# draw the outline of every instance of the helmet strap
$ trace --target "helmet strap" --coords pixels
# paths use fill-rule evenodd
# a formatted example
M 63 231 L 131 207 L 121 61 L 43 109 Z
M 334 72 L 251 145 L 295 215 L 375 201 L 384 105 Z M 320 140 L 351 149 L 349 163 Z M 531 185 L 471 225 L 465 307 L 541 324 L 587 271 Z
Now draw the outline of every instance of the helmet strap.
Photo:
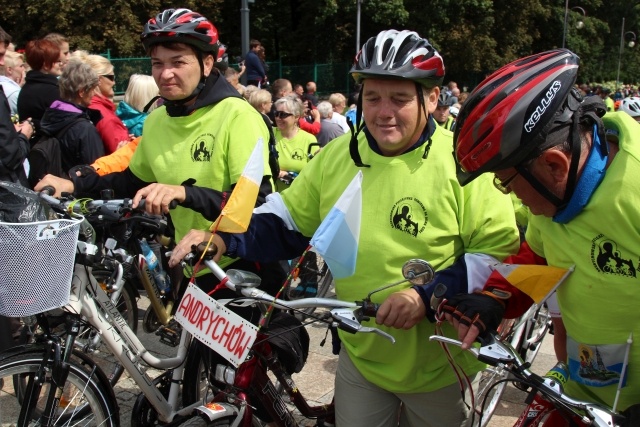
M 358 136 L 364 127 L 364 122 L 362 119 L 362 96 L 364 87 L 364 83 L 361 87 L 356 105 L 356 123 L 352 125 L 350 123 L 351 135 L 349 149 L 351 157 L 357 167 L 370 167 L 370 165 L 363 163 L 360 155 L 358 149 Z

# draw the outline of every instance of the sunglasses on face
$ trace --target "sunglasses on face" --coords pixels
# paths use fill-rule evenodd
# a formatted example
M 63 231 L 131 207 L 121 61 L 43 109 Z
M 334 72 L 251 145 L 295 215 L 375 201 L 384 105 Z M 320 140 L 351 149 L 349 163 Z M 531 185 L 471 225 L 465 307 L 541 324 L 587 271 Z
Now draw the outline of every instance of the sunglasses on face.
M 281 119 L 285 119 L 288 117 L 293 116 L 293 114 L 282 111 L 276 111 L 274 114 L 275 117 Z
M 107 75 L 102 75 L 100 76 L 108 79 L 113 82 L 115 82 L 115 76 L 114 74 L 111 74 Z

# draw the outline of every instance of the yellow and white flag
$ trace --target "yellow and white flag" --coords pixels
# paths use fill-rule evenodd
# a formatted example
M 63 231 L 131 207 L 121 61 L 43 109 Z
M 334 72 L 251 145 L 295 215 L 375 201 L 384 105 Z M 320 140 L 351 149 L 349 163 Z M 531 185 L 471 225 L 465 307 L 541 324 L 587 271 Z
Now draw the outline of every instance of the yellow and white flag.
M 258 195 L 264 172 L 263 139 L 259 138 L 241 176 L 235 186 L 229 199 L 223 208 L 220 215 L 212 225 L 210 231 L 220 231 L 232 233 L 241 233 L 247 230 Z

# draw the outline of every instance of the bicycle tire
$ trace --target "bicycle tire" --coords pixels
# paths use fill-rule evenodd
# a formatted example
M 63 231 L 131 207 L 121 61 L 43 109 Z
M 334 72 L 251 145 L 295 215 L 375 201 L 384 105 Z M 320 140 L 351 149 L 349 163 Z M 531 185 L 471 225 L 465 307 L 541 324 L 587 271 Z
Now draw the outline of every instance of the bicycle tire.
M 95 365 L 91 368 L 72 359 L 69 364 L 69 374 L 65 383 L 61 403 L 56 410 L 54 424 L 58 426 L 96 426 L 115 427 L 119 426 L 119 415 L 118 408 L 113 391 L 106 378 Z M 44 347 L 36 347 L 28 346 L 19 351 L 11 351 L 0 360 L 0 426 L 17 425 L 20 411 L 25 399 L 25 392 L 27 386 L 41 366 L 45 352 Z M 51 390 L 51 372 L 49 369 L 43 383 L 39 388 L 36 405 L 27 426 L 36 426 L 41 425 L 41 413 L 48 394 Z
M 185 363 L 184 378 L 197 378 L 197 381 L 185 381 L 182 390 L 183 406 L 188 406 L 198 401 L 202 401 L 208 396 L 214 395 L 228 386 L 214 379 L 214 371 L 216 364 L 227 364 L 226 360 L 200 342 L 195 339 L 191 343 Z M 235 416 L 217 420 L 213 422 L 207 422 L 207 426 L 224 427 L 231 426 L 236 420 Z M 251 427 L 262 427 L 267 425 L 253 413 Z
M 509 373 L 502 367 L 489 366 L 480 374 L 482 375 L 476 396 L 476 415 L 473 427 L 486 427 L 495 411 L 508 383 Z M 508 342 L 515 347 L 521 342 L 524 331 L 524 326 L 514 328 L 517 323 L 516 319 L 504 319 L 498 328 L 498 330 L 504 341 Z
M 115 305 L 134 333 L 137 333 L 138 323 L 137 291 L 132 283 L 128 280 L 126 280 L 119 298 Z M 124 369 L 117 361 L 107 346 L 101 340 L 95 350 L 89 353 L 91 358 L 96 362 L 107 376 L 111 385 L 115 385 L 123 373 Z M 91 326 L 87 326 L 80 329 L 76 342 L 79 348 L 85 348 L 97 332 Z M 35 341 L 34 335 L 40 333 L 36 324 L 34 327 L 25 327 L 22 329 L 19 341 L 20 344 L 27 344 Z M 99 284 L 112 274 L 106 270 L 94 270 L 92 273 Z M 64 327 L 64 312 L 60 311 L 59 322 L 53 323 L 60 323 L 59 327 Z

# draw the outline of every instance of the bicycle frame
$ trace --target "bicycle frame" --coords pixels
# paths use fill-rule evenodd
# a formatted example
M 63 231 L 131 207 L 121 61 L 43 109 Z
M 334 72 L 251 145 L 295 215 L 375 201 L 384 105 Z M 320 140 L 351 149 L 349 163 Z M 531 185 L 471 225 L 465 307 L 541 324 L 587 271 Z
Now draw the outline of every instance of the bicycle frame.
M 101 338 L 112 352 L 114 356 L 125 369 L 157 412 L 161 421 L 168 422 L 172 420 L 177 416 L 190 415 L 195 407 L 199 406 L 203 402 L 198 402 L 185 408 L 178 409 L 178 399 L 186 355 L 191 338 L 190 334 L 183 330 L 178 348 L 177 356 L 168 358 L 158 358 L 149 352 L 128 325 L 108 296 L 97 283 L 90 273 L 90 268 L 76 263 L 71 289 L 70 303 L 65 308 L 68 312 L 83 315 L 95 329 L 101 332 Z M 141 361 L 154 368 L 164 370 L 173 369 L 172 380 L 168 398 L 165 398 L 144 370 Z

